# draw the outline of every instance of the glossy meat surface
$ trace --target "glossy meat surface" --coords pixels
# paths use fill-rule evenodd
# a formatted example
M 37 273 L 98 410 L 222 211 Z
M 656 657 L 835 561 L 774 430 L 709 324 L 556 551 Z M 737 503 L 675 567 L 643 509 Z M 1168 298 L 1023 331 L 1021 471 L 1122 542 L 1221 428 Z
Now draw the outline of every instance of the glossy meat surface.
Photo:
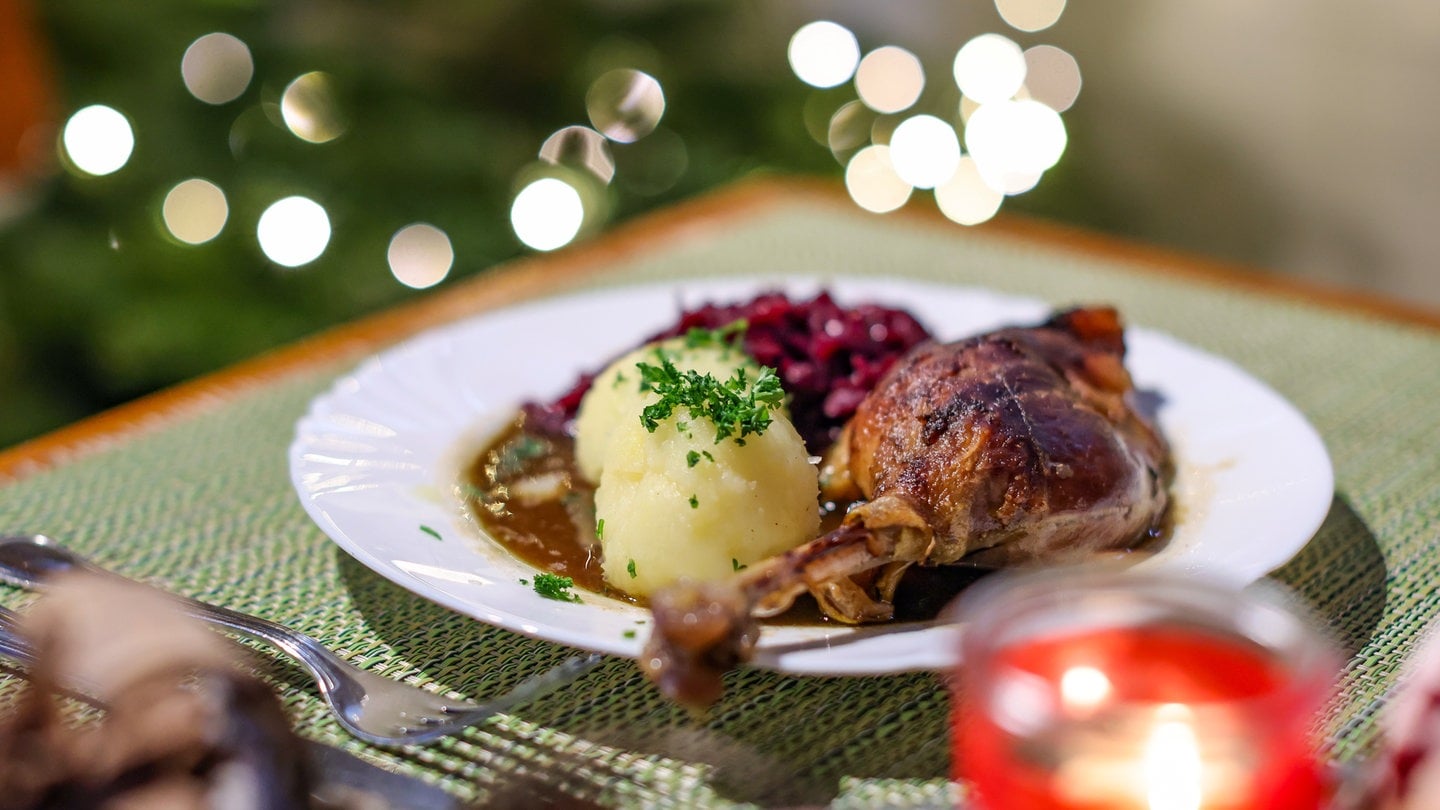
M 927 344 L 904 356 L 862 404 L 849 426 L 846 468 L 859 492 L 872 502 L 894 498 L 915 511 L 935 535 L 926 563 L 945 564 L 963 559 L 987 566 L 1046 560 L 1132 546 L 1158 527 L 1167 507 L 1165 482 L 1169 451 L 1160 435 L 1132 405 L 1133 386 L 1123 364 L 1123 335 L 1113 309 L 1065 312 L 1040 327 L 1006 329 L 950 344 Z

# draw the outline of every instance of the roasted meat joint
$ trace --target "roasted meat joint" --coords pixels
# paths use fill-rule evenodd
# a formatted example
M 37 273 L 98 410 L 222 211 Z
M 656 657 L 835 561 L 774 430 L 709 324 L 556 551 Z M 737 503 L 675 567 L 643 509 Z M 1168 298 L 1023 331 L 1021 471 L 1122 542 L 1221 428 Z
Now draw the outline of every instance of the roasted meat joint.
M 555 418 L 564 403 L 526 409 L 547 414 L 542 427 L 521 425 L 490 451 L 488 470 L 501 468 L 517 436 L 543 441 L 552 452 L 533 452 L 504 479 L 475 480 L 478 512 L 493 534 L 530 549 L 526 558 L 609 595 L 648 605 L 654 620 L 639 665 L 664 692 L 680 702 L 703 707 L 720 696 L 723 673 L 750 658 L 766 621 L 784 617 L 800 599 L 817 607 L 819 620 L 855 624 L 894 619 L 898 592 L 913 585 L 920 571 L 972 576 L 975 569 L 1068 561 L 1141 547 L 1162 532 L 1169 506 L 1170 454 L 1167 442 L 1143 410 L 1126 365 L 1123 327 L 1115 309 L 1100 307 L 1062 311 L 1040 324 L 1005 328 L 949 343 L 934 341 L 909 315 L 871 305 L 860 311 L 838 307 L 826 296 L 779 306 L 771 295 L 762 311 L 738 305 L 721 310 L 729 323 L 650 341 L 585 380 L 569 398 L 573 417 Z M 539 540 L 517 529 L 530 506 L 483 492 L 531 492 L 535 480 L 549 481 L 573 528 Z M 791 382 L 833 381 L 842 396 L 789 396 Z M 579 549 L 547 558 L 534 550 L 558 545 Z

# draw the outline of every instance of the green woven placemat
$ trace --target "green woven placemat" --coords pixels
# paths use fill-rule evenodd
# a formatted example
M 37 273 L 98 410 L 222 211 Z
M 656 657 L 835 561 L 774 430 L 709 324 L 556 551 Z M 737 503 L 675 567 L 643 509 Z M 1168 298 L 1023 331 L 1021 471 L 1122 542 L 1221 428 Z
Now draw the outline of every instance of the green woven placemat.
M 594 284 L 742 274 L 885 275 L 987 287 L 1063 303 L 1114 301 L 1131 323 L 1152 327 L 1235 361 L 1295 403 L 1322 433 L 1336 466 L 1337 488 L 1330 514 L 1314 540 L 1275 577 L 1298 591 L 1331 625 L 1353 654 L 1325 720 L 1338 760 L 1355 761 L 1375 751 L 1378 711 L 1402 661 L 1432 620 L 1440 556 L 1433 554 L 1440 512 L 1440 333 L 1214 286 L 970 232 L 798 203 L 716 233 L 713 229 L 639 257 L 619 258 Z M 178 592 L 286 622 L 321 639 L 353 661 L 395 677 L 484 697 L 568 656 L 569 650 L 483 625 L 413 597 L 348 558 L 306 518 L 289 486 L 285 454 L 295 420 L 345 367 L 296 374 L 0 490 L 0 528 L 48 532 L 110 566 Z M 275 684 L 301 733 L 438 784 L 467 799 L 584 798 L 606 805 L 833 804 L 837 806 L 945 806 L 955 798 L 948 781 L 947 699 L 938 677 L 926 674 L 857 678 L 787 677 L 751 669 L 732 674 L 727 695 L 706 720 L 699 722 L 659 698 L 628 661 L 610 660 L 570 688 L 434 747 L 395 752 L 369 748 L 343 736 L 299 671 L 258 652 L 255 665 Z M 14 701 L 20 679 L 0 674 L 0 705 Z M 28 598 L 5 589 L 0 601 L 19 608 Z

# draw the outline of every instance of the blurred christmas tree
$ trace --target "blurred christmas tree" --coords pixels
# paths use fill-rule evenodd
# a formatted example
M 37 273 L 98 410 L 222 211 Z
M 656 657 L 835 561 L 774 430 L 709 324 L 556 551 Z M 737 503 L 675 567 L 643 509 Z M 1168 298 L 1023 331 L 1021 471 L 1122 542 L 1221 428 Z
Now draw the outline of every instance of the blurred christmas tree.
M 758 171 L 844 176 L 855 203 L 873 212 L 932 203 L 957 223 L 978 224 L 1047 176 L 1038 193 L 1026 194 L 1023 209 L 1096 223 L 1106 210 L 1085 194 L 1071 162 L 1057 164 L 1069 137 L 1059 117 L 1074 101 L 1081 83 L 1074 58 L 1039 39 L 1066 4 L 998 1 L 1012 12 L 1003 22 L 988 3 L 969 8 L 929 34 L 932 65 L 900 46 L 864 42 L 839 23 L 805 20 L 805 8 L 702 0 L 556 0 L 549 2 L 157 0 L 144 4 L 62 0 L 0 0 L 0 399 L 0 446 L 396 302 L 420 289 L 472 275 L 524 251 L 558 248 L 629 216 Z M 1046 12 L 1040 20 L 1014 18 L 1015 9 Z M 985 29 L 1005 27 L 1032 48 Z M 875 25 L 873 10 L 851 10 Z
M 786 74 L 783 32 L 761 44 L 733 3 L 449 2 L 362 3 L 159 0 L 143 4 L 53 0 L 37 7 L 30 33 L 49 57 L 38 72 L 11 71 L 9 81 L 43 96 L 46 64 L 54 75 L 51 129 L 24 135 L 31 159 L 26 208 L 0 223 L 0 386 L 6 404 L 0 446 L 413 295 L 387 265 L 387 245 L 400 227 L 424 221 L 448 236 L 455 260 L 446 282 L 478 272 L 526 249 L 511 227 L 510 205 L 521 183 L 546 173 L 562 173 L 588 203 L 581 238 L 615 220 L 766 167 L 839 174 L 829 154 L 809 140 L 798 113 L 805 89 Z M 256 237 L 265 207 L 292 194 L 315 200 L 328 215 L 331 235 L 317 258 L 293 269 L 276 262 Z M 114 173 L 100 174 L 57 145 L 66 119 L 91 104 L 119 111 L 133 133 L 133 152 Z M 596 80 L 619 68 L 652 76 L 665 101 L 658 128 L 647 134 L 646 111 L 606 106 L 606 87 Z M 223 195 L 219 233 L 192 246 L 200 202 L 179 198 L 167 209 L 166 195 L 190 178 L 202 178 Z M 581 165 L 550 166 L 538 159 L 542 144 L 562 127 L 592 124 L 592 118 L 645 135 L 632 143 L 559 137 L 546 148 L 550 158 Z M 0 0 L 18 21 L 27 16 L 15 0 Z M 0 108 L 12 120 L 25 111 L 11 102 Z

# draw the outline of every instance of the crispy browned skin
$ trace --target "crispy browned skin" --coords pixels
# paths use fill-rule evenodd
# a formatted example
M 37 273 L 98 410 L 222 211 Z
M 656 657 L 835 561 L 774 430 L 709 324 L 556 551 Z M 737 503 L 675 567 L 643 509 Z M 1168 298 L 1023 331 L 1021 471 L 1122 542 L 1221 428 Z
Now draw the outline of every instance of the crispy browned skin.
M 1133 384 L 1124 366 L 1123 330 L 1113 308 L 1069 310 L 1036 327 L 1005 329 L 953 343 L 921 345 L 900 360 L 862 404 L 828 458 L 821 479 L 827 497 L 864 497 L 837 531 L 754 566 L 721 583 L 676 585 L 651 600 L 656 623 L 641 665 L 665 692 L 685 703 L 707 703 L 720 694 L 719 674 L 747 657 L 759 633 L 754 617 L 779 614 L 807 589 L 831 618 L 852 623 L 890 619 L 893 594 L 907 566 L 961 564 L 991 567 L 1062 560 L 1133 546 L 1159 527 L 1168 505 L 1169 451 L 1160 433 L 1135 409 Z

